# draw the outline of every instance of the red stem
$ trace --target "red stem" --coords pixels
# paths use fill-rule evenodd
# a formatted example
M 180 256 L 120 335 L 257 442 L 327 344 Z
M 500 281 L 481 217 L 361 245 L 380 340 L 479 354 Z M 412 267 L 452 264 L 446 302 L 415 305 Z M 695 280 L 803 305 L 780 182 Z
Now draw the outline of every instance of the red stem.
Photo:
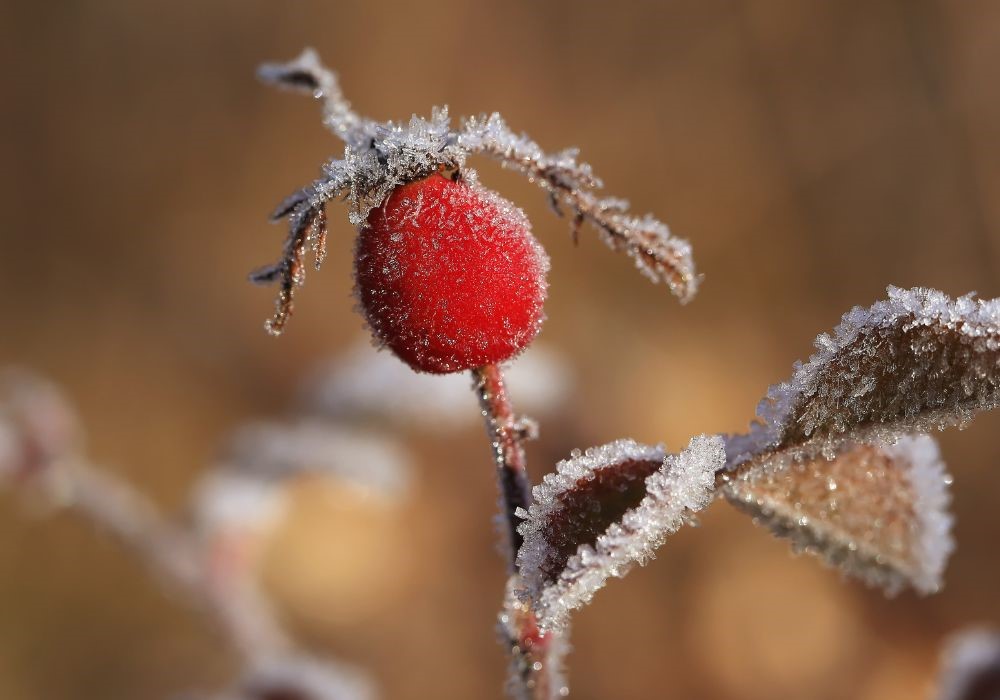
M 552 698 L 557 690 L 550 687 L 552 634 L 539 632 L 536 614 L 528 597 L 519 594 L 523 588 L 515 559 L 524 539 L 518 531 L 521 520 L 516 513 L 518 507 L 527 510 L 531 502 L 531 488 L 526 469 L 526 458 L 522 443 L 522 434 L 507 393 L 501 369 L 495 365 L 487 365 L 473 371 L 474 380 L 492 449 L 499 485 L 502 515 L 506 521 L 510 550 L 509 563 L 508 602 L 501 616 L 501 628 L 507 636 L 513 672 L 511 686 L 507 689 L 514 697 L 541 700 Z

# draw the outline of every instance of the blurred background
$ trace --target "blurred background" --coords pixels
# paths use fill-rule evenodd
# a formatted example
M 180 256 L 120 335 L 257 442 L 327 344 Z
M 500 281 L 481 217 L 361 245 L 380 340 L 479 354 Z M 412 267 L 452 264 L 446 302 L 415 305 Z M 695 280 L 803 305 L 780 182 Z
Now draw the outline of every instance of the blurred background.
M 351 296 L 352 229 L 332 205 L 330 259 L 308 282 L 285 337 L 267 338 L 261 325 L 272 309 L 272 291 L 247 285 L 245 272 L 276 257 L 285 231 L 265 222 L 272 205 L 314 177 L 321 162 L 343 149 L 320 125 L 315 103 L 261 87 L 253 73 L 260 61 L 292 59 L 305 45 L 317 48 L 359 111 L 380 119 L 405 117 L 447 103 L 455 116 L 496 110 L 550 150 L 577 145 L 613 194 L 629 198 L 637 212 L 652 211 L 692 242 L 704 283 L 698 299 L 684 308 L 586 232 L 576 248 L 535 187 L 485 161 L 478 164 L 482 180 L 524 208 L 554 261 L 543 343 L 561 353 L 576 382 L 570 408 L 542 416 L 542 438 L 528 448 L 536 480 L 571 450 L 627 436 L 680 449 L 691 434 L 744 429 L 756 402 L 852 306 L 882 298 L 887 283 L 1000 297 L 1000 7 L 997 3 L 887 0 L 832 3 L 721 1 L 586 3 L 356 2 L 25 2 L 0 2 L 0 49 L 4 70 L 0 132 L 0 362 L 31 366 L 60 382 L 86 418 L 91 455 L 173 514 L 183 514 L 189 488 L 214 457 L 221 437 L 247 419 L 275 415 L 291 403 L 305 371 L 349 348 L 364 333 Z M 953 474 L 958 546 L 943 593 L 923 600 L 909 593 L 891 601 L 800 557 L 722 503 L 670 540 L 653 564 L 609 585 L 576 619 L 569 667 L 573 698 L 919 698 L 926 691 L 944 635 L 970 622 L 1000 623 L 998 414 L 940 438 Z M 494 545 L 495 483 L 481 426 L 472 421 L 455 431 L 396 434 L 414 453 L 417 471 L 409 497 L 391 507 L 307 489 L 268 545 L 263 578 L 290 627 L 316 653 L 332 653 L 369 669 L 389 698 L 500 698 L 505 661 L 492 632 L 505 566 Z M 234 663 L 200 619 L 172 601 L 112 542 L 72 516 L 38 517 L 13 494 L 0 495 L 0 696 L 6 700 L 159 697 L 226 682 Z

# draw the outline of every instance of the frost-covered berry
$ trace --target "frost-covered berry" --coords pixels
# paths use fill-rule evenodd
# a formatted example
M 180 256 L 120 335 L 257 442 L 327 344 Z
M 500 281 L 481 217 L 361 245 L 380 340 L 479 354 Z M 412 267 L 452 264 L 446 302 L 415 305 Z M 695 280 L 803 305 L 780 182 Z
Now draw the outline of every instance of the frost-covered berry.
M 498 195 L 478 185 L 435 175 L 397 187 L 381 207 L 372 210 L 358 236 L 355 259 L 356 290 L 364 313 L 375 337 L 415 370 L 433 373 L 457 372 L 509 359 L 527 346 L 538 333 L 543 317 L 549 259 L 531 232 L 530 225 L 522 211 Z

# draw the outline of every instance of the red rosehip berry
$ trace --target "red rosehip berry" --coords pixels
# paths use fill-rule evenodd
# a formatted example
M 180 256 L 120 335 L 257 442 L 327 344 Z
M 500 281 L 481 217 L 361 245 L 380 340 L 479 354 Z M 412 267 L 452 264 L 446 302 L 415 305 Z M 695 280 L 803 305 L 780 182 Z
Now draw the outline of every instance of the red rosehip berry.
M 358 236 L 355 258 L 356 289 L 365 316 L 376 338 L 415 370 L 433 373 L 456 372 L 506 360 L 525 348 L 540 330 L 547 287 L 548 257 L 531 232 L 530 225 L 520 208 L 481 186 L 434 175 L 397 187 L 382 206 L 372 211 Z

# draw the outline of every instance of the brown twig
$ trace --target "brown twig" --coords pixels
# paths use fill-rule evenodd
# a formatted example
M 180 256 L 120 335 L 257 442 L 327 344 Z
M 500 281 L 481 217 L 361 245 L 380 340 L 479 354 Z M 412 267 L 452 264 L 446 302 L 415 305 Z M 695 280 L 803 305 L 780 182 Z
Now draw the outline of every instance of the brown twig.
M 554 633 L 539 631 L 536 614 L 516 566 L 517 553 L 524 539 L 518 531 L 521 519 L 517 514 L 518 509 L 527 509 L 531 501 L 531 490 L 526 468 L 526 459 L 522 443 L 523 432 L 507 394 L 501 369 L 494 364 L 473 370 L 474 384 L 480 403 L 492 449 L 500 493 L 501 516 L 505 521 L 509 548 L 509 576 L 505 604 L 500 616 L 500 629 L 510 653 L 511 671 L 508 692 L 514 697 L 529 700 L 548 700 L 563 694 L 562 684 L 553 682 L 559 675 L 553 665 L 559 662 L 550 652 L 559 644 Z

